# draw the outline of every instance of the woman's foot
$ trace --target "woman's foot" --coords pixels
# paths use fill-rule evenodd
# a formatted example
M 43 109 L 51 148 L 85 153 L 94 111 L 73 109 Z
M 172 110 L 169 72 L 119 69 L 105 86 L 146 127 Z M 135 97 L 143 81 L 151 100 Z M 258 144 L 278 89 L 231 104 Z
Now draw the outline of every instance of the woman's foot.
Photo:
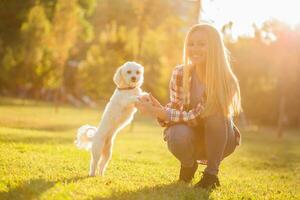
M 196 183 L 194 187 L 196 188 L 211 189 L 215 189 L 216 187 L 220 186 L 220 183 L 218 178 L 217 175 L 214 175 L 207 173 L 204 172 L 202 177 L 200 181 L 197 184 Z
M 179 181 L 182 181 L 187 183 L 191 182 L 198 167 L 198 165 L 196 161 L 192 167 L 183 167 L 181 164 L 179 179 Z

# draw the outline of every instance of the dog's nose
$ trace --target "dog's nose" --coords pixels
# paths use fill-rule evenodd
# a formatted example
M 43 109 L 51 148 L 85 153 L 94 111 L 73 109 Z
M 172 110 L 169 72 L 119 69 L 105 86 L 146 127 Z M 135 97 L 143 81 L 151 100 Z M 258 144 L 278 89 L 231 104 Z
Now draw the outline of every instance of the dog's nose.
M 136 81 L 136 77 L 131 77 L 131 81 L 134 82 Z

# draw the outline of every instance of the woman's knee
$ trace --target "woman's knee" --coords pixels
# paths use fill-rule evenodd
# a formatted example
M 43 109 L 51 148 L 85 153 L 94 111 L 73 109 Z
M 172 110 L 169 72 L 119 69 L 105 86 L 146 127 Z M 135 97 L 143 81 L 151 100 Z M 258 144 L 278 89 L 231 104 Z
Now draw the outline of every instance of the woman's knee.
M 166 133 L 167 134 L 167 138 L 168 148 L 173 155 L 180 161 L 183 166 L 192 166 L 194 163 L 194 148 L 193 139 L 194 135 L 193 130 L 189 127 L 185 125 L 181 124 L 183 125 L 176 125 L 169 127 Z
M 191 147 L 192 147 L 193 135 L 194 134 L 192 129 L 186 125 L 182 124 L 178 124 L 170 127 L 166 130 L 166 132 L 168 147 L 172 152 L 187 150 Z

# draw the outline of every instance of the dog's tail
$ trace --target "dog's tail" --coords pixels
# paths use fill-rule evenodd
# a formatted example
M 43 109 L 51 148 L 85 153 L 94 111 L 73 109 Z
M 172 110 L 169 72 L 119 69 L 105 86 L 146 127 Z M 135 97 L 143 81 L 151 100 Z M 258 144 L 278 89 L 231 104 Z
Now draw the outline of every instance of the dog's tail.
M 92 145 L 92 140 L 97 130 L 97 128 L 93 126 L 87 125 L 82 125 L 77 131 L 77 137 L 74 143 L 76 144 L 76 145 L 79 149 L 83 149 L 90 150 Z

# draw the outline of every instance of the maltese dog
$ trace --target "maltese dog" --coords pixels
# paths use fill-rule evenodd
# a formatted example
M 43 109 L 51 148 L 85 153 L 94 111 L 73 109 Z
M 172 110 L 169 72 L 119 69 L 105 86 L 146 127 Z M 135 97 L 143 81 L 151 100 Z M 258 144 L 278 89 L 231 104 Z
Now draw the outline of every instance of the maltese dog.
M 101 121 L 97 127 L 86 125 L 80 127 L 77 132 L 77 139 L 75 142 L 78 148 L 89 150 L 91 153 L 89 176 L 95 176 L 97 167 L 98 165 L 99 175 L 103 176 L 109 161 L 111 159 L 114 140 L 118 132 L 132 121 L 133 117 L 137 110 L 133 104 L 140 98 L 146 99 L 147 101 L 151 101 L 148 93 L 142 92 L 141 88 L 140 88 L 143 82 L 144 67 L 135 62 L 127 62 L 119 67 L 114 74 L 113 80 L 117 87 L 114 92 L 104 110 Z

